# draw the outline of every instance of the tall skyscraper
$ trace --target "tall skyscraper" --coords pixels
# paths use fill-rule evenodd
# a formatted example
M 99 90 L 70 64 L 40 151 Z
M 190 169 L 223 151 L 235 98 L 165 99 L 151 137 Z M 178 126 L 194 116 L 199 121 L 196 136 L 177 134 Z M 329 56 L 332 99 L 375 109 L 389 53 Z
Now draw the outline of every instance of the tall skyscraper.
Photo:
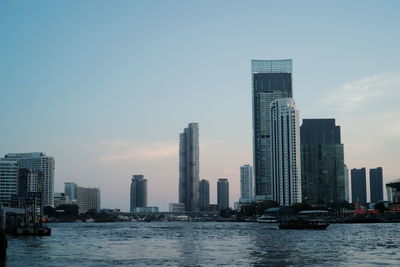
M 19 173 L 18 162 L 16 161 L 7 160 L 3 159 L 0 159 L 0 202 L 5 203 L 9 203 L 11 199 L 12 195 L 17 195 L 18 187 L 18 177 Z
M 355 168 L 351 170 L 351 175 L 352 199 L 352 203 L 360 202 L 361 203 L 366 203 L 367 201 L 366 186 L 366 172 L 365 168 L 357 169 L 356 170 Z
M 332 202 L 342 202 L 346 200 L 345 190 L 344 153 L 343 144 L 341 144 L 340 127 L 335 125 L 335 119 L 304 119 L 300 128 L 302 176 L 302 197 L 312 204 L 326 204 Z
M 276 201 L 281 205 L 286 206 L 301 202 L 302 198 L 301 196 L 300 147 L 299 120 L 299 112 L 292 98 L 285 98 L 281 99 L 277 99 L 271 103 L 271 133 L 272 155 L 272 199 Z
M 18 168 L 30 169 L 36 171 L 41 171 L 43 174 L 43 192 L 42 199 L 44 206 L 53 206 L 54 182 L 55 161 L 53 157 L 46 156 L 46 154 L 41 152 L 37 152 L 33 153 L 9 153 L 3 158 L 6 160 L 18 161 Z
M 140 208 L 147 207 L 147 180 L 143 178 L 145 177 L 142 175 L 133 175 L 131 184 L 130 197 L 130 211 L 135 213 L 136 209 L 136 208 Z
M 89 188 L 77 186 L 77 204 L 79 207 L 79 213 L 84 213 L 90 210 L 93 210 L 100 211 L 100 192 L 99 188 Z
M 204 179 L 203 178 L 200 182 L 200 211 L 205 211 L 209 209 L 210 201 L 210 196 L 209 181 Z
M 180 134 L 179 159 L 179 202 L 185 204 L 185 211 L 199 211 L 199 203 L 200 199 L 199 188 L 199 132 L 198 123 L 189 123 L 188 127 Z
M 253 171 L 251 165 L 244 165 L 240 167 L 240 178 L 241 192 L 241 196 L 240 200 L 241 202 L 245 202 L 252 201 L 254 197 L 254 190 L 253 175 Z
M 251 73 L 252 71 L 252 97 L 253 119 L 253 151 L 255 187 L 255 197 L 260 200 L 267 199 L 272 199 L 272 162 L 271 155 L 272 151 L 271 138 L 271 120 L 270 107 L 271 103 L 277 99 L 284 98 L 288 98 L 292 97 L 292 59 L 285 60 L 252 60 Z
M 75 183 L 71 182 L 65 182 L 64 185 L 64 192 L 66 196 L 68 196 L 70 202 L 72 203 L 76 201 L 77 199 L 77 185 Z
M 219 209 L 224 209 L 229 208 L 229 184 L 228 179 L 224 178 L 219 178 L 217 184 L 217 204 Z
M 376 169 L 370 169 L 370 192 L 371 202 L 376 203 L 380 201 L 383 201 L 383 171 L 381 167 L 377 167 Z
M 349 203 L 351 202 L 350 195 L 350 193 L 349 170 L 347 166 L 348 165 L 344 165 L 344 169 L 345 185 L 345 200 Z

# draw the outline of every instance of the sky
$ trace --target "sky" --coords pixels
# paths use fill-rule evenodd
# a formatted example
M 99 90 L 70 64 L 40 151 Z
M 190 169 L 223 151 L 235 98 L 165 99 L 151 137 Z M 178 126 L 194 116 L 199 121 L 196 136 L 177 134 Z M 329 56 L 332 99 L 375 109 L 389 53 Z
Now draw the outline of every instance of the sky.
M 200 178 L 210 180 L 211 202 L 216 203 L 216 183 L 218 178 L 227 177 L 230 184 L 230 205 L 240 197 L 239 170 L 241 165 L 252 164 L 252 129 L 250 60 L 255 59 L 293 59 L 293 93 L 301 118 L 334 118 L 340 127 L 345 151 L 345 163 L 351 168 L 383 166 L 385 183 L 400 176 L 399 154 L 400 142 L 400 30 L 400 1 L 171 1 L 23 1 L 2 0 L 0 4 L 0 155 L 12 152 L 44 152 L 56 159 L 55 192 L 64 192 L 64 182 L 71 181 L 81 185 L 101 188 L 101 207 L 128 210 L 131 175 L 142 174 L 148 179 L 148 204 L 167 211 L 169 203 L 178 201 L 178 134 L 191 122 L 198 122 L 200 130 Z

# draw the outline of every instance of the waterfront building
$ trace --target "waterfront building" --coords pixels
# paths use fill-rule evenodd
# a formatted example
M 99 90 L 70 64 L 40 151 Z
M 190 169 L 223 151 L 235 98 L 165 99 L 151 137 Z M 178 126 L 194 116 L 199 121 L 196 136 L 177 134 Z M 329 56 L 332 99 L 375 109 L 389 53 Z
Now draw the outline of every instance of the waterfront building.
M 5 155 L 4 160 L 18 161 L 18 167 L 32 170 L 37 171 L 41 171 L 43 174 L 43 190 L 42 199 L 44 206 L 53 206 L 54 181 L 55 162 L 53 157 L 48 156 L 44 153 L 40 152 L 36 152 L 32 153 L 9 153 Z
M 284 60 L 251 60 L 252 86 L 252 99 L 253 131 L 253 161 L 255 185 L 255 198 L 259 200 L 272 199 L 272 160 L 271 155 L 272 151 L 271 136 L 271 120 L 270 107 L 271 103 L 277 99 L 284 98 L 288 98 L 292 97 L 292 59 Z
M 159 208 L 157 207 L 137 207 L 130 211 L 132 212 L 137 213 L 157 213 L 159 212 Z
M 200 182 L 200 211 L 204 211 L 208 210 L 210 203 L 210 194 L 209 181 L 204 179 L 203 178 Z
M 383 171 L 381 167 L 378 167 L 374 169 L 370 169 L 369 173 L 370 175 L 370 202 L 375 203 L 380 202 L 378 201 L 383 201 Z
M 219 209 L 225 209 L 229 208 L 229 184 L 228 179 L 224 178 L 219 178 L 217 184 L 217 204 Z
M 367 202 L 366 185 L 366 172 L 365 168 L 358 169 L 354 168 L 351 171 L 351 175 L 352 199 L 352 203 L 354 203 L 358 202 L 363 204 Z
M 90 210 L 93 210 L 100 211 L 100 192 L 99 188 L 89 188 L 78 186 L 77 187 L 77 204 L 79 207 L 79 213 L 84 213 Z
M 346 186 L 343 143 L 341 144 L 340 126 L 335 125 L 335 119 L 303 119 L 303 123 L 300 129 L 301 159 L 302 197 L 312 204 L 326 204 L 334 202 L 344 202 L 346 199 Z
M 184 203 L 169 203 L 169 212 L 185 212 L 185 207 Z
M 64 193 L 60 192 L 61 193 L 54 193 L 54 207 L 56 208 L 62 205 L 70 204 L 71 202 L 69 198 L 69 196 Z
M 289 206 L 295 203 L 300 203 L 302 199 L 301 194 L 301 183 L 300 170 L 301 166 L 300 157 L 300 144 L 299 121 L 299 112 L 292 98 L 285 98 L 281 99 L 277 99 L 271 103 L 271 129 L 272 159 L 272 199 L 283 206 Z
M 64 192 L 66 196 L 68 196 L 69 199 L 71 203 L 76 202 L 77 196 L 77 187 L 76 183 L 70 182 L 65 182 L 64 185 Z
M 145 177 L 142 175 L 133 175 L 132 178 L 130 193 L 130 212 L 134 212 L 136 208 L 140 208 L 147 207 L 147 180 L 143 178 Z
M 345 199 L 348 203 L 352 202 L 350 200 L 350 189 L 349 174 L 349 170 L 347 166 L 348 165 L 344 165 L 344 171 L 345 187 Z
M 389 202 L 394 203 L 400 203 L 400 179 L 398 179 L 391 181 L 392 182 L 386 184 L 387 193 L 388 199 Z
M 43 184 L 44 177 L 43 172 L 30 169 L 19 169 L 18 178 L 18 188 L 17 193 L 20 198 L 27 198 L 29 193 L 32 192 L 37 193 L 41 193 L 35 195 L 42 195 L 44 190 L 44 182 Z
M 10 202 L 12 195 L 17 195 L 18 185 L 18 175 L 19 173 L 18 162 L 9 160 L 0 159 L 0 202 L 5 204 Z
M 189 123 L 187 128 L 180 134 L 179 153 L 179 202 L 185 204 L 185 211 L 199 211 L 200 194 L 199 193 L 199 130 L 198 123 Z
M 249 202 L 253 200 L 254 198 L 254 190 L 253 175 L 253 171 L 251 165 L 244 165 L 240 167 L 240 187 L 241 193 L 240 202 Z

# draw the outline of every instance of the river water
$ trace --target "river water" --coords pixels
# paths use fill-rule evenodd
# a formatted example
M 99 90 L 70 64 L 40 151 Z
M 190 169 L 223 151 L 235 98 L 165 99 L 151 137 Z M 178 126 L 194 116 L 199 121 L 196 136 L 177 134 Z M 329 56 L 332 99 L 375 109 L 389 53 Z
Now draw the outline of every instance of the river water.
M 332 224 L 325 230 L 279 230 L 276 224 L 200 222 L 157 222 L 145 223 L 133 222 L 122 223 L 66 223 L 48 224 L 52 229 L 52 237 L 17 237 L 9 236 L 9 245 L 5 266 L 171 266 L 284 266 L 303 265 L 326 266 L 346 266 L 358 264 L 365 266 L 379 265 L 400 266 L 400 224 Z

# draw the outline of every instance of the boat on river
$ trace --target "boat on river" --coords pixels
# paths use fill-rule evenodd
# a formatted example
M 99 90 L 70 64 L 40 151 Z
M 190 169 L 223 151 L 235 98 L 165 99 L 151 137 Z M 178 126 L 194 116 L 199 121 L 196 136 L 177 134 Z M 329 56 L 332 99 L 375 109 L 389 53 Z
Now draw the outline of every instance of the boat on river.
M 312 210 L 308 211 L 301 211 L 294 217 L 289 218 L 280 220 L 279 229 L 299 229 L 297 230 L 306 229 L 323 230 L 327 228 L 330 224 L 322 217 L 329 212 L 322 210 Z
M 259 223 L 277 223 L 278 221 L 276 217 L 274 216 L 267 215 L 263 215 L 259 217 L 258 217 L 256 221 Z

